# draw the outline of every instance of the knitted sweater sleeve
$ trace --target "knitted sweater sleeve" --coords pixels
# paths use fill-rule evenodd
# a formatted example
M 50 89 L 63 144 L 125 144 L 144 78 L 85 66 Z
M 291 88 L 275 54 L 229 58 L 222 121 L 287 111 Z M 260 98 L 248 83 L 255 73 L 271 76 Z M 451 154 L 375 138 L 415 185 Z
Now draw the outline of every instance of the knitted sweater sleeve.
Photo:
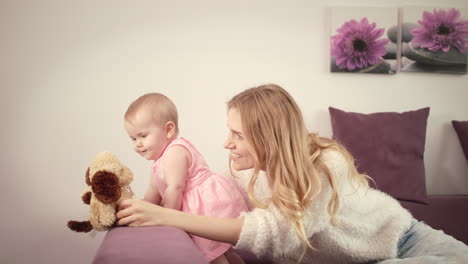
M 296 256 L 301 253 L 302 246 L 301 241 L 289 220 L 271 203 L 266 209 L 256 208 L 249 212 L 245 212 L 240 215 L 244 220 L 244 224 L 238 241 L 234 247 L 236 250 L 259 259 L 275 259 L 290 256 Z M 311 238 L 315 233 L 319 232 L 330 225 L 330 218 L 327 209 L 328 203 L 331 197 L 331 189 L 327 178 L 323 173 L 319 173 L 322 183 L 322 189 L 319 195 L 313 200 L 312 204 L 308 207 L 303 220 L 305 231 L 308 238 Z M 347 167 L 343 167 L 341 162 L 337 162 L 332 159 L 329 164 L 325 161 L 333 175 L 347 173 Z

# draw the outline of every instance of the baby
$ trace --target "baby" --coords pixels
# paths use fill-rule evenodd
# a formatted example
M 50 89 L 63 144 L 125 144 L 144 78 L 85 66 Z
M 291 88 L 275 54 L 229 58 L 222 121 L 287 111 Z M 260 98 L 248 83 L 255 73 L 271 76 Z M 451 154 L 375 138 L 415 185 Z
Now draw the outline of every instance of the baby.
M 175 104 L 167 97 L 158 93 L 151 93 L 142 96 L 136 100 L 129 106 L 124 119 L 124 126 L 133 143 L 133 149 L 145 159 L 154 161 L 151 166 L 152 170 L 149 186 L 144 196 L 144 200 L 169 208 L 200 215 L 230 218 L 238 217 L 242 211 L 246 211 L 247 207 L 241 195 L 233 182 L 227 178 L 210 171 L 203 157 L 187 138 L 178 137 L 178 114 Z M 191 236 L 194 242 L 208 261 L 215 264 L 222 263 L 243 263 L 240 257 L 236 255 L 229 244 L 209 240 L 195 236 Z

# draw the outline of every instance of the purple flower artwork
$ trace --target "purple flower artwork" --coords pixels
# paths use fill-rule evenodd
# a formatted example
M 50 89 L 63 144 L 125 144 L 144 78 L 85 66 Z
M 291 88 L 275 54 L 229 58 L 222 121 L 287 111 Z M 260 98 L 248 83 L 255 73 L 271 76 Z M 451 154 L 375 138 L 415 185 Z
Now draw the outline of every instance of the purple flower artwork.
M 335 63 L 339 69 L 346 69 L 352 71 L 356 69 L 363 69 L 379 63 L 383 61 L 382 55 L 383 57 L 386 53 L 385 46 L 389 41 L 388 39 L 382 37 L 384 33 L 384 28 L 376 28 L 376 23 L 369 23 L 367 18 L 362 18 L 359 22 L 353 19 L 349 20 L 336 30 L 338 34 L 332 36 L 331 43 L 331 56 L 335 57 Z
M 387 27 L 394 25 L 398 20 L 398 9 L 394 8 L 362 7 L 333 7 L 331 11 L 330 58 L 330 72 L 367 73 L 394 74 L 396 70 L 396 61 L 397 47 L 395 43 L 391 42 L 387 36 Z
M 423 8 L 412 7 L 404 9 L 403 38 L 404 42 L 402 43 L 401 72 L 425 72 L 457 74 L 465 74 L 467 69 L 468 39 L 468 20 L 464 19 L 462 13 L 459 9 L 453 8 L 442 9 L 434 8 L 428 10 Z
M 425 48 L 432 52 L 440 50 L 447 53 L 451 48 L 455 48 L 462 53 L 465 53 L 465 47 L 468 46 L 468 34 L 468 21 L 461 18 L 460 11 L 454 8 L 452 8 L 447 11 L 443 10 L 444 9 L 435 10 L 431 13 L 426 11 L 423 12 L 423 19 L 418 21 L 420 26 L 413 29 L 411 33 L 414 37 L 411 42 L 417 45 L 420 45 L 421 48 Z

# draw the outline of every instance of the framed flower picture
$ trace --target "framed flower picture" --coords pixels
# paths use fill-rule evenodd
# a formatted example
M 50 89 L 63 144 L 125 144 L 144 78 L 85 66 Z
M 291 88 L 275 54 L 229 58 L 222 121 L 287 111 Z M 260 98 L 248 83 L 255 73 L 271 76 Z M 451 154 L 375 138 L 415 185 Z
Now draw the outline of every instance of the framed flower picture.
M 461 9 L 453 8 L 404 7 L 403 10 L 401 68 L 401 72 L 421 72 L 440 73 L 463 74 L 467 73 L 468 35 L 468 19 L 467 8 Z
M 330 72 L 369 73 L 392 74 L 396 72 L 397 62 L 398 8 L 363 7 L 335 7 L 330 8 L 331 26 L 330 49 Z

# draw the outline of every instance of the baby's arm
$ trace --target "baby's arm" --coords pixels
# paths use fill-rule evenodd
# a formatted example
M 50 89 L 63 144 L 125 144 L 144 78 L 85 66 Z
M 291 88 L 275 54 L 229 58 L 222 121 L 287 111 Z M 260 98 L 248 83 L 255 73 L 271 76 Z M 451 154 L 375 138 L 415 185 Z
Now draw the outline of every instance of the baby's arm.
M 147 189 L 144 196 L 144 200 L 155 204 L 160 205 L 161 203 L 162 198 L 156 185 L 154 180 L 154 176 L 151 172 L 150 175 L 150 181 Z
M 164 207 L 173 209 L 180 210 L 182 198 L 182 193 L 185 187 L 185 181 L 187 173 L 188 168 L 191 163 L 191 156 L 187 149 L 179 145 L 175 145 L 168 149 L 165 157 L 164 164 L 163 172 L 167 187 L 164 194 L 165 200 L 164 198 L 163 205 Z

